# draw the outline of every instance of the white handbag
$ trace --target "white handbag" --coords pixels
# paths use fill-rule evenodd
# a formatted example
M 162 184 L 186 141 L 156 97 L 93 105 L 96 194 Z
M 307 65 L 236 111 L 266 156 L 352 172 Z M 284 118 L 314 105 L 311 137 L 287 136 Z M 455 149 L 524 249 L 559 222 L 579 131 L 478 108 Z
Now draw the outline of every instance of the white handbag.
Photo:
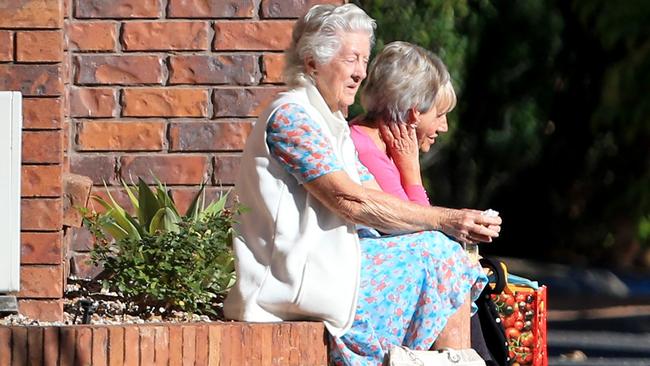
M 448 348 L 440 350 L 423 351 L 413 350 L 403 346 L 394 346 L 389 350 L 388 359 L 388 365 L 391 366 L 486 366 L 484 361 L 474 349 L 465 349 L 457 350 Z

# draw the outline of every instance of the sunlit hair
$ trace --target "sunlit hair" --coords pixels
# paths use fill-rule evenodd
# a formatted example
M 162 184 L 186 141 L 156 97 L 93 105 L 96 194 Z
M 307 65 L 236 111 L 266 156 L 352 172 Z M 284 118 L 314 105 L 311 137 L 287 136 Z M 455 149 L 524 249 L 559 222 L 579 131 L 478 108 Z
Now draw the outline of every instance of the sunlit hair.
M 445 114 L 451 112 L 455 108 L 457 101 L 456 94 L 450 79 L 448 82 L 443 85 L 439 89 L 435 99 L 435 103 L 436 109 L 438 114 Z
M 294 25 L 291 44 L 286 53 L 286 64 L 284 72 L 285 82 L 290 86 L 298 85 L 306 78 L 305 59 L 310 56 L 319 64 L 326 64 L 334 57 L 341 47 L 341 34 L 353 32 L 367 32 L 372 46 L 374 39 L 374 30 L 377 24 L 363 10 L 353 4 L 348 4 L 337 6 L 327 4 L 314 6 L 301 18 Z
M 372 120 L 382 118 L 390 122 L 407 122 L 409 109 L 414 108 L 421 113 L 427 113 L 435 105 L 439 114 L 446 113 L 452 110 L 456 104 L 456 95 L 447 69 L 443 62 L 433 53 L 421 47 L 405 42 L 397 42 L 388 43 L 371 63 L 366 81 L 361 93 L 361 103 L 367 114 L 367 119 Z

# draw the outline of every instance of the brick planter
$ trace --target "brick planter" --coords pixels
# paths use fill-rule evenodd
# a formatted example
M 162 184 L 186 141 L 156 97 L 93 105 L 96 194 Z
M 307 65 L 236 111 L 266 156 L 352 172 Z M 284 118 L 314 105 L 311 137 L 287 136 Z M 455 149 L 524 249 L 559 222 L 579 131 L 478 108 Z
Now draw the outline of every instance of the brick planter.
M 118 326 L 86 325 L 62 326 L 22 326 L 0 327 L 0 365 L 129 365 L 230 365 L 234 366 L 249 365 L 327 365 L 327 358 L 325 334 L 322 323 L 312 322 L 292 322 L 259 324 L 234 322 L 218 322 L 214 323 L 122 325 Z

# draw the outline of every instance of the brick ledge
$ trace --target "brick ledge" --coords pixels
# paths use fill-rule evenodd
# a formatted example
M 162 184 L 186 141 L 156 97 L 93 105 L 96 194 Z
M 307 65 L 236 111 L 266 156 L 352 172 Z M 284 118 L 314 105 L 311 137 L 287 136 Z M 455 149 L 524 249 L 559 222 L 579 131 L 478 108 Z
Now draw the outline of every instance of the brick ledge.
M 204 365 L 226 366 L 257 365 L 327 365 L 327 355 L 325 331 L 322 323 L 312 322 L 257 323 L 235 322 L 215 322 L 210 323 L 107 325 L 35 326 L 0 326 L 0 365 L 50 364 L 57 365 Z

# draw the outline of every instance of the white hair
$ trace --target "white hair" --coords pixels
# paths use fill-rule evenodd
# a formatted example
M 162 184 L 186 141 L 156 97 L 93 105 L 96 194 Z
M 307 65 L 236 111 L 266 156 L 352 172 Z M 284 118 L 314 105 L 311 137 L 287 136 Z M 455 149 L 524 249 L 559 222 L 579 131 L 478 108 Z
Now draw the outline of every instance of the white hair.
M 447 68 L 441 60 L 433 53 L 421 47 L 405 42 L 391 42 L 376 56 L 369 67 L 367 79 L 361 93 L 361 103 L 366 111 L 368 120 L 383 118 L 390 122 L 406 122 L 409 109 L 414 108 L 421 113 L 427 113 L 435 104 L 441 114 L 451 111 L 455 107 L 456 97 Z
M 286 52 L 286 65 L 284 71 L 285 82 L 290 86 L 298 85 L 306 78 L 305 59 L 310 56 L 319 64 L 326 64 L 334 57 L 341 47 L 341 35 L 350 32 L 367 32 L 372 46 L 374 39 L 374 30 L 377 24 L 363 10 L 353 4 L 347 4 L 339 6 L 326 4 L 313 6 L 305 15 L 296 22 L 293 29 L 291 45 Z

